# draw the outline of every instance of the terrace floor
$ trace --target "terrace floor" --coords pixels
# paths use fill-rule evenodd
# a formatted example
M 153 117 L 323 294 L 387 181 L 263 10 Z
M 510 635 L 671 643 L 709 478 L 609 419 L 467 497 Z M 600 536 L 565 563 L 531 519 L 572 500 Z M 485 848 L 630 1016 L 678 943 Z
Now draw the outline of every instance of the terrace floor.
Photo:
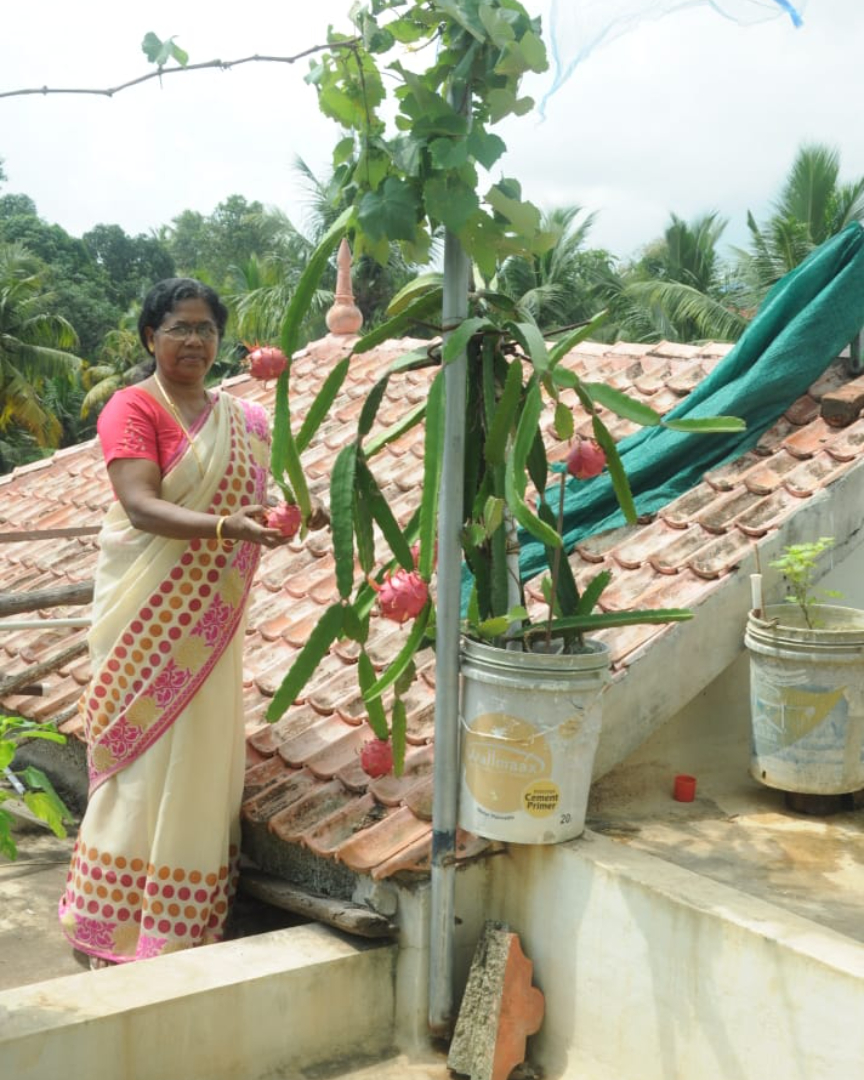
M 760 784 L 749 775 L 749 711 L 737 690 L 747 687 L 746 657 L 741 657 L 729 680 L 709 689 L 681 715 L 645 743 L 636 753 L 593 785 L 589 806 L 587 828 L 786 909 L 864 944 L 864 921 L 861 917 L 861 897 L 864 893 L 864 810 L 860 796 L 855 801 L 860 808 L 826 816 L 813 816 L 788 809 L 784 793 Z M 697 778 L 696 798 L 691 803 L 676 802 L 673 797 L 674 777 L 681 772 Z

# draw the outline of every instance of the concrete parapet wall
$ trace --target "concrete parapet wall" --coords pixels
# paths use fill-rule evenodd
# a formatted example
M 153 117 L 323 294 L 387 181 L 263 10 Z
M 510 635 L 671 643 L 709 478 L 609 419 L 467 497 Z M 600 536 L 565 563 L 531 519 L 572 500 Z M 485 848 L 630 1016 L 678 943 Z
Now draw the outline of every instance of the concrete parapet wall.
M 384 1055 L 393 1045 L 395 945 L 357 945 L 321 926 L 302 926 L 105 970 L 66 977 L 0 993 L 0 1076 L 22 1080 L 57 1080 L 63 1076 L 99 1080 L 258 1080 L 265 1077 L 290 1076 L 309 1066 L 338 1059 L 353 1061 Z
M 490 862 L 486 888 L 463 900 L 461 915 L 501 918 L 520 934 L 526 955 L 534 962 L 534 981 L 546 996 L 546 1017 L 540 1033 L 529 1042 L 530 1060 L 542 1066 L 549 1080 L 590 1077 L 594 1080 L 673 1080 L 690 1075 L 703 1080 L 761 1080 L 766 1076 L 794 1076 L 798 1080 L 842 1080 L 859 1074 L 864 1055 L 864 947 L 853 940 L 736 890 L 596 834 L 588 833 L 580 840 L 553 847 L 511 847 L 508 857 Z

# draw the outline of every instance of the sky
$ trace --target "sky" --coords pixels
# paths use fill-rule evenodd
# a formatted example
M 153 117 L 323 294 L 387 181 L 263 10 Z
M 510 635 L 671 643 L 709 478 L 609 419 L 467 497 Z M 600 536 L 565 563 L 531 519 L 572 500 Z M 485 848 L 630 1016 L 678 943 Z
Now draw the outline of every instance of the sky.
M 842 182 L 864 176 L 864 126 L 859 118 L 864 87 L 864 3 L 860 0 L 808 0 L 800 30 L 785 15 L 753 25 L 739 26 L 706 3 L 637 23 L 635 29 L 595 49 L 547 103 L 543 121 L 536 113 L 498 126 L 509 150 L 492 175 L 518 177 L 525 197 L 544 209 L 575 204 L 597 215 L 588 243 L 626 258 L 663 233 L 671 212 L 687 220 L 713 210 L 728 220 L 724 244 L 746 246 L 746 211 L 764 221 L 801 144 L 818 142 L 840 151 Z M 8 179 L 0 194 L 22 192 L 34 199 L 40 215 L 78 237 L 97 223 L 117 223 L 132 235 L 156 230 L 187 208 L 208 214 L 234 192 L 283 211 L 302 228 L 309 200 L 294 164 L 299 155 L 319 176 L 326 176 L 339 129 L 319 114 L 314 90 L 304 80 L 309 61 L 292 64 L 250 63 L 229 71 L 190 72 L 139 85 L 114 96 L 46 95 L 0 98 L 0 153 Z M 146 32 L 175 37 L 193 62 L 261 55 L 292 56 L 324 42 L 328 23 L 348 33 L 350 0 L 243 0 L 148 0 L 147 4 L 109 0 L 45 0 L 8 6 L 0 39 L 0 91 L 37 87 L 105 88 L 152 71 L 140 47 Z M 639 0 L 560 0 L 564 4 L 583 4 L 587 21 L 612 8 L 639 7 Z M 549 74 L 526 83 L 525 90 L 540 100 L 552 84 Z M 531 14 L 545 14 L 549 0 L 526 0 Z M 716 0 L 730 8 L 746 9 L 748 0 Z

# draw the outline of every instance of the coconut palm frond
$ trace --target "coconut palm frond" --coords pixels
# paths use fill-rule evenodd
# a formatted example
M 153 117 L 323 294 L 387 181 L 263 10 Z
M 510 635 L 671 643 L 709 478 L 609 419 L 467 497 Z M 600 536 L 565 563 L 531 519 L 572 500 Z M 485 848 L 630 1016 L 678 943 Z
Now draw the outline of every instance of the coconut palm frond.
M 637 307 L 654 313 L 653 323 L 655 330 L 667 340 L 684 340 L 689 341 L 710 340 L 735 341 L 747 326 L 746 320 L 737 310 L 732 310 L 726 303 L 681 282 L 634 282 L 624 290 Z

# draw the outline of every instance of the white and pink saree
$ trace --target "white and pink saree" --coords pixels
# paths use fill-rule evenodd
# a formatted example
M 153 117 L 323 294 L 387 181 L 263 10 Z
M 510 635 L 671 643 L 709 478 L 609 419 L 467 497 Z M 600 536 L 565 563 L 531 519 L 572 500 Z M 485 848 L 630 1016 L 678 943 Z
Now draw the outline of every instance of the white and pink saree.
M 133 529 L 119 501 L 107 513 L 100 537 L 90 647 L 93 677 L 82 699 L 90 779 L 89 802 L 79 832 L 59 912 L 62 930 L 78 950 L 114 962 L 138 959 L 219 940 L 236 883 L 245 746 L 242 703 L 242 654 L 245 605 L 261 550 L 257 545 L 167 539 Z M 228 515 L 244 504 L 265 502 L 269 435 L 265 411 L 223 393 L 194 437 L 197 455 L 188 447 L 163 475 L 162 497 L 194 510 Z

